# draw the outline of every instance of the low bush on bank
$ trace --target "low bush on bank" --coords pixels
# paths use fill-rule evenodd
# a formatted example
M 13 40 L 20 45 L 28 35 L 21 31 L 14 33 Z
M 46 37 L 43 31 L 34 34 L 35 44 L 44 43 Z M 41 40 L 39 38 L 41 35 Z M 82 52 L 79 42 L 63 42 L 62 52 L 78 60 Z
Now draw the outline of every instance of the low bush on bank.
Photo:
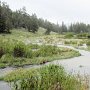
M 69 39 L 74 37 L 74 33 L 66 33 L 64 37 L 65 38 L 69 38 Z
M 75 35 L 78 37 L 76 38 L 83 39 L 87 39 L 89 34 L 87 33 L 83 33 Z

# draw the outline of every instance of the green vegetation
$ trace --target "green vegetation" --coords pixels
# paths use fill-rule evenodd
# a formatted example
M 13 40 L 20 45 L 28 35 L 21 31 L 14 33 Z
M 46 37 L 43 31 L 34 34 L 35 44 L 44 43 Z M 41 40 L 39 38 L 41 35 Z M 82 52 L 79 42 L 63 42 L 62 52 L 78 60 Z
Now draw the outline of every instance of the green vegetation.
M 40 32 L 42 28 L 40 28 L 36 34 L 30 33 L 29 33 L 23 29 L 12 30 L 12 34 L 1 34 L 0 37 L 0 67 L 3 68 L 9 66 L 21 66 L 28 65 L 43 64 L 47 62 L 49 62 L 55 60 L 60 60 L 62 59 L 75 57 L 80 55 L 79 52 L 69 49 L 65 48 L 59 48 L 55 46 L 51 46 L 39 45 L 41 46 L 34 44 L 29 44 L 32 43 L 36 43 L 38 42 L 44 44 L 44 43 L 49 44 L 58 44 L 56 43 L 61 42 L 67 45 L 69 45 L 76 46 L 81 44 L 81 45 L 86 42 L 90 43 L 89 42 L 89 40 L 82 41 L 84 40 L 80 39 L 63 39 L 64 35 L 49 35 L 43 36 L 44 32 L 43 34 L 44 30 L 41 34 Z
M 52 23 L 48 21 L 41 18 L 37 18 L 36 14 L 29 15 L 26 11 L 26 8 L 24 7 L 21 9 L 16 11 L 12 11 L 6 3 L 0 1 L 0 68 L 4 68 L 8 66 L 17 67 L 21 67 L 25 65 L 37 65 L 44 64 L 51 61 L 56 60 L 58 60 L 70 58 L 78 56 L 80 56 L 80 53 L 77 51 L 71 50 L 73 49 L 63 48 L 57 47 L 57 44 L 68 45 L 70 45 L 78 48 L 79 46 L 83 46 L 83 44 L 88 46 L 88 48 L 84 50 L 90 50 L 90 39 L 89 41 L 90 36 L 89 31 L 90 33 L 90 24 L 78 23 L 79 22 L 66 26 L 63 21 L 62 24 L 62 25 Z M 15 90 L 62 90 L 86 90 L 85 86 L 83 83 L 73 76 L 67 74 L 61 66 L 49 65 L 51 66 L 46 66 L 41 68 L 35 69 L 37 68 L 25 70 L 27 69 L 21 69 L 14 71 L 10 73 L 4 77 L 0 77 L 0 80 L 3 80 L 8 82 L 12 85 L 13 85 Z M 38 45 L 38 44 L 42 44 L 43 45 Z M 49 45 L 44 45 L 44 44 L 48 44 Z
M 27 44 L 27 45 L 22 42 L 15 40 L 11 41 L 13 40 L 10 41 L 9 39 L 4 39 L 6 40 L 0 40 L 1 44 L 0 42 L 0 67 L 3 68 L 7 66 L 17 66 L 30 65 L 39 64 L 43 64 L 50 61 L 57 60 L 58 58 L 58 60 L 66 58 L 70 58 L 73 57 L 81 55 L 79 53 L 79 52 L 69 49 L 65 48 L 59 48 L 55 46 L 46 45 L 42 45 L 40 46 L 36 44 Z
M 74 36 L 74 34 L 72 33 L 66 33 L 65 38 L 73 38 Z
M 63 67 L 54 65 L 49 65 L 51 66 L 45 66 L 37 69 L 33 68 L 35 69 L 22 69 L 16 70 L 10 73 L 3 78 L 0 79 L 8 82 L 12 84 L 10 85 L 13 85 L 13 88 L 16 90 L 31 90 L 29 89 L 34 90 L 85 90 L 85 85 L 79 81 L 73 76 L 69 75 L 64 71 Z

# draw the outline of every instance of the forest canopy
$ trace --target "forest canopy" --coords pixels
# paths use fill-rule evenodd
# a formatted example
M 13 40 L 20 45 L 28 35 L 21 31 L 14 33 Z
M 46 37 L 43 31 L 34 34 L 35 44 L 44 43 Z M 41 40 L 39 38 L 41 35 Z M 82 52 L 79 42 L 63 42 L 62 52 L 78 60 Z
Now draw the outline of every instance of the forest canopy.
M 24 6 L 22 9 L 14 11 L 12 11 L 9 7 L 7 3 L 3 2 L 0 1 L 0 33 L 5 33 L 3 32 L 10 33 L 10 30 L 14 28 L 24 28 L 30 32 L 34 32 L 33 33 L 37 32 L 39 27 L 45 28 L 46 30 L 45 34 L 50 34 L 51 31 L 56 32 L 60 34 L 62 34 L 64 32 L 68 32 L 79 33 L 83 33 L 90 32 L 90 25 L 88 24 L 81 23 L 77 22 L 78 23 L 71 24 L 68 26 L 64 24 L 64 23 L 63 21 L 61 25 L 57 24 L 59 23 L 56 24 L 52 23 L 47 20 L 45 20 L 41 18 L 37 18 L 37 15 L 35 14 L 30 15 L 26 12 L 26 8 Z

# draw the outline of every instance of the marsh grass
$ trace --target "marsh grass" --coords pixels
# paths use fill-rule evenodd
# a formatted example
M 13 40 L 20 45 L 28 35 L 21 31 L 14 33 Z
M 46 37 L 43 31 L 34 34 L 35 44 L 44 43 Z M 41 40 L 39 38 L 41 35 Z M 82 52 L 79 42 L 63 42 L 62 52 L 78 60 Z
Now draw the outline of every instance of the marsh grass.
M 0 44 L 1 49 L 0 47 L 0 67 L 3 68 L 9 66 L 19 66 L 28 65 L 43 64 L 47 62 L 54 61 L 52 60 L 57 60 L 58 58 L 58 60 L 62 59 L 69 58 L 73 57 L 78 56 L 80 55 L 78 51 L 76 51 L 66 48 L 59 48 L 55 46 L 45 45 L 40 45 L 40 46 L 36 44 L 27 44 L 27 45 L 24 43 L 20 41 L 14 40 L 12 41 L 11 39 L 9 42 L 9 39 L 5 39 L 1 40 L 0 38 L 1 43 Z
M 50 66 L 45 66 L 37 69 L 33 68 L 35 69 L 20 69 L 12 72 L 7 75 L 3 78 L 3 80 L 8 82 L 12 84 L 10 85 L 13 85 L 14 89 L 17 90 L 85 90 L 83 85 L 85 84 L 81 83 L 78 79 L 77 81 L 77 78 L 66 73 L 63 67 L 62 66 L 52 65 L 48 65 Z

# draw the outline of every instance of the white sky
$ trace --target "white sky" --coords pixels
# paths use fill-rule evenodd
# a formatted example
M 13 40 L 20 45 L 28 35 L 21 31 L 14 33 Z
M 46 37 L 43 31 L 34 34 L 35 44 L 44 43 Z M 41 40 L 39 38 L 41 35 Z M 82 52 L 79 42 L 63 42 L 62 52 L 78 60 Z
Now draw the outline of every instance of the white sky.
M 12 10 L 14 10 L 22 8 L 24 6 L 26 7 L 27 11 L 31 16 L 32 13 L 36 13 L 36 15 L 40 18 L 46 19 L 52 22 L 57 23 L 57 22 L 60 23 L 63 21 L 67 24 L 71 23 L 71 22 L 73 23 L 79 21 L 79 22 L 90 23 L 90 0 L 0 0 L 6 2 L 7 2 Z

